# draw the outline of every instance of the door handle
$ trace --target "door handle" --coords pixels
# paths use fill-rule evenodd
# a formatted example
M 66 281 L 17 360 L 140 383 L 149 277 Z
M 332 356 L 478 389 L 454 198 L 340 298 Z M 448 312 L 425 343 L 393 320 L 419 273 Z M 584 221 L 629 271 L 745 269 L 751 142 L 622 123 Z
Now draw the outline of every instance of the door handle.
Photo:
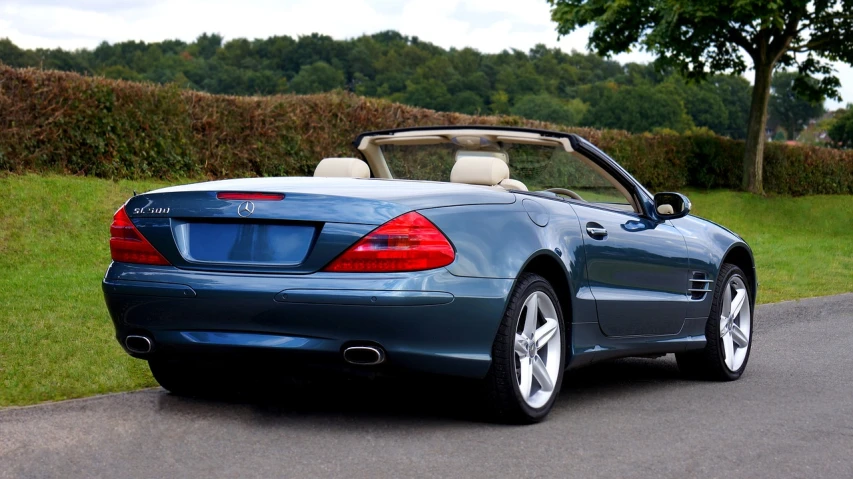
M 601 236 L 607 236 L 607 231 L 605 228 L 601 227 L 587 227 L 586 229 L 589 235 L 594 237 Z

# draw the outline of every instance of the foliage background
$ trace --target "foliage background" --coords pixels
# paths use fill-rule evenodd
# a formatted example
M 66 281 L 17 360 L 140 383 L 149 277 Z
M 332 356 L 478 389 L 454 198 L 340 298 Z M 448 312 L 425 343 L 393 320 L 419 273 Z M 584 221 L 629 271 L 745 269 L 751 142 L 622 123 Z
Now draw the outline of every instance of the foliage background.
M 489 55 L 469 48 L 446 49 L 391 30 L 342 41 L 318 34 L 299 37 L 280 36 L 251 40 L 237 38 L 224 42 L 222 36 L 204 34 L 191 43 L 175 40 L 150 43 L 129 41 L 112 44 L 103 43 L 93 50 L 21 49 L 8 40 L 0 40 L 0 61 L 10 66 L 60 70 L 109 78 L 170 84 L 207 93 L 238 95 L 310 94 L 342 89 L 361 95 L 437 110 L 474 114 L 511 114 L 570 126 L 621 129 L 636 133 L 661 128 L 683 131 L 693 127 L 708 128 L 717 133 L 734 138 L 745 138 L 751 88 L 747 80 L 739 76 L 717 75 L 700 84 L 689 83 L 672 71 L 657 72 L 652 65 L 622 64 L 589 53 L 567 52 L 538 45 L 527 52 L 511 50 Z

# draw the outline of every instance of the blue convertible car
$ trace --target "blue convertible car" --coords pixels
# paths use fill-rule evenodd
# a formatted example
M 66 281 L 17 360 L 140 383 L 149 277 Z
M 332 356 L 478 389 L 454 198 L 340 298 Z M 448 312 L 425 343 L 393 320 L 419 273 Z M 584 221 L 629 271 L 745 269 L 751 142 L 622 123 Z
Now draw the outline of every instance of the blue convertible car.
M 480 380 L 489 409 L 501 420 L 527 423 L 545 418 L 559 393 L 565 370 L 611 358 L 675 353 L 679 367 L 690 376 L 721 380 L 740 378 L 748 362 L 757 279 L 751 250 L 735 232 L 689 214 L 691 202 L 679 193 L 650 193 L 607 155 L 579 136 L 550 131 L 482 126 L 450 126 L 366 132 L 353 143 L 363 158 L 326 158 L 318 163 L 313 177 L 261 178 L 215 181 L 161 189 L 134 196 L 116 212 L 111 228 L 111 262 L 102 286 L 119 342 L 131 356 L 147 360 L 156 380 L 175 394 L 196 394 L 220 384 L 213 365 L 252 358 L 258 370 L 331 369 L 352 373 L 425 372 Z

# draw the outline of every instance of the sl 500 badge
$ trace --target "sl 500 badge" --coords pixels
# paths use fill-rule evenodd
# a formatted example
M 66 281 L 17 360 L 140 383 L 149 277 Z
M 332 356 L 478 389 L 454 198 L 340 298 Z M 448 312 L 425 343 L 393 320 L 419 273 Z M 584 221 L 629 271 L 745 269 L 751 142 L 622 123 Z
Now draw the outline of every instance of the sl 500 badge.
M 171 208 L 168 207 L 143 207 L 139 208 L 133 208 L 133 214 L 168 214 Z

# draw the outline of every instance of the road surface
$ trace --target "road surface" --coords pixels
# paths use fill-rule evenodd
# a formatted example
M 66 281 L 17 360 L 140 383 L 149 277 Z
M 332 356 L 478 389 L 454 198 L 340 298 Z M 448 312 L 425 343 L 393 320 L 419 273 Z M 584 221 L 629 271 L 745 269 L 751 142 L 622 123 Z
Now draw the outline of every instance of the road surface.
M 755 328 L 754 347 L 747 371 L 741 380 L 727 384 L 681 380 L 673 358 L 618 360 L 567 374 L 560 398 L 546 422 L 531 426 L 501 426 L 476 420 L 476 404 L 465 404 L 462 412 L 455 412 L 458 398 L 467 394 L 451 385 L 403 388 L 398 385 L 340 385 L 322 389 L 299 388 L 292 398 L 230 402 L 180 398 L 156 389 L 0 411 L 0 477 L 147 477 L 518 477 L 637 477 L 706 478 L 853 477 L 853 294 L 759 306 Z

